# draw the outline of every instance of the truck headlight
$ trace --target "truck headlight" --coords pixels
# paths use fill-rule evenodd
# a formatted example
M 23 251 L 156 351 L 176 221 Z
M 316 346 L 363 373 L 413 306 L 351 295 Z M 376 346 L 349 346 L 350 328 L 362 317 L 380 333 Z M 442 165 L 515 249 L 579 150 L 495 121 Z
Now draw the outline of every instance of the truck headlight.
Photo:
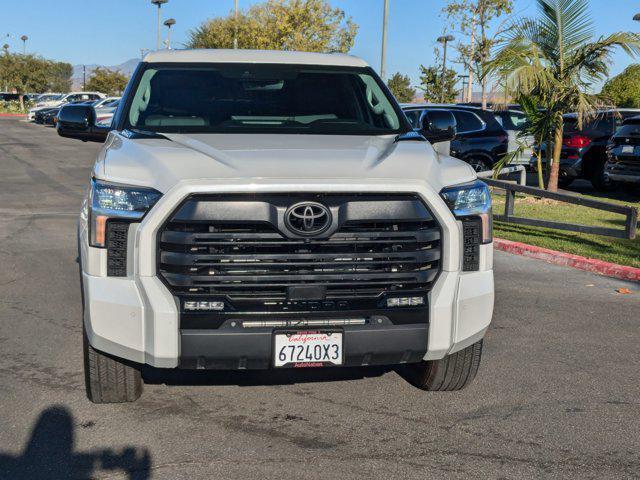
M 108 183 L 98 180 L 92 179 L 89 203 L 90 207 L 90 242 L 91 246 L 103 248 L 106 242 L 106 230 L 107 222 L 111 219 L 118 219 L 128 221 L 139 221 L 158 200 L 162 194 L 154 189 L 142 187 L 128 186 Z
M 485 183 L 479 180 L 473 182 L 444 188 L 441 192 L 442 197 L 453 213 L 458 219 L 470 218 L 475 217 L 480 219 L 482 227 L 482 236 L 481 243 L 485 244 L 492 242 L 492 221 L 491 198 L 489 189 Z

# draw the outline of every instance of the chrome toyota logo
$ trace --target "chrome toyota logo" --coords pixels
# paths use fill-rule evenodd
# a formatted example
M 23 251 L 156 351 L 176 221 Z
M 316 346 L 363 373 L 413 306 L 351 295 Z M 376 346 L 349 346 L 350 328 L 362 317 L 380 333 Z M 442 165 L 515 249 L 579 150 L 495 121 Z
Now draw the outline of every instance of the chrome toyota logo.
M 313 202 L 301 202 L 290 207 L 285 214 L 285 222 L 288 229 L 299 235 L 317 235 L 327 230 L 331 224 L 331 214 L 328 208 L 321 204 Z

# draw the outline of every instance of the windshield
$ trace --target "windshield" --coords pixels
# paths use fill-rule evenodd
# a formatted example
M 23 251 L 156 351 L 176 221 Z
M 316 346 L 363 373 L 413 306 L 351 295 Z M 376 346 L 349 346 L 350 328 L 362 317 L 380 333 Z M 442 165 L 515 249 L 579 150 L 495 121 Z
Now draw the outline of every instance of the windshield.
M 631 123 L 621 127 L 615 134 L 616 137 L 631 137 L 640 136 L 640 123 Z
M 45 95 L 40 95 L 37 99 L 38 103 L 39 102 L 53 101 L 61 99 L 63 95 L 59 94 L 47 94 Z
M 370 69 L 291 65 L 247 64 L 221 64 L 201 66 L 180 64 L 155 65 L 151 63 L 139 77 L 125 119 L 126 127 L 160 132 L 241 133 L 286 133 L 366 135 L 396 134 L 409 131 L 410 127 L 400 115 L 394 100 L 387 95 Z

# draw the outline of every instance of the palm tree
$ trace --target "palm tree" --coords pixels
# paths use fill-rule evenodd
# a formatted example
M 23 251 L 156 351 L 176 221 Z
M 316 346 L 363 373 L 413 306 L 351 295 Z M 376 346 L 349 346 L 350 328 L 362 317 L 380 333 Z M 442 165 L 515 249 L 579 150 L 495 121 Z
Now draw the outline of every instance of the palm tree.
M 505 78 L 508 93 L 517 98 L 525 96 L 544 100 L 546 110 L 545 121 L 550 130 L 546 136 L 548 150 L 552 148 L 552 161 L 548 184 L 549 191 L 557 191 L 560 158 L 563 135 L 563 113 L 576 112 L 578 116 L 578 127 L 582 128 L 582 123 L 594 114 L 601 102 L 597 97 L 587 93 L 592 84 L 607 77 L 612 54 L 617 47 L 634 56 L 640 53 L 640 36 L 629 32 L 619 32 L 593 40 L 593 23 L 588 12 L 589 0 L 535 0 L 540 13 L 537 18 L 525 19 L 515 23 L 508 29 L 503 43 L 487 66 L 487 75 L 495 73 Z

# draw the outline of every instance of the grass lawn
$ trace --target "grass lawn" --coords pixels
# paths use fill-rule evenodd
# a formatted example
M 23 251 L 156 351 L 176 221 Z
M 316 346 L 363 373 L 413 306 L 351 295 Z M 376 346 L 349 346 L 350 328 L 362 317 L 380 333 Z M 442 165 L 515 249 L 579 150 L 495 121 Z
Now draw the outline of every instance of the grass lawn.
M 629 240 L 536 227 L 495 222 L 494 227 L 494 235 L 500 238 L 529 244 L 582 256 L 640 268 L 640 237 L 633 240 Z M 526 217 L 577 224 L 624 229 L 624 217 L 621 215 L 580 206 L 567 204 L 547 199 L 539 199 L 518 194 L 515 205 L 514 216 Z M 503 194 L 493 192 L 493 208 L 495 213 L 503 214 L 505 198 Z M 632 201 L 605 200 L 614 203 L 629 205 L 640 208 L 640 198 Z M 586 198 L 604 199 L 585 195 Z

